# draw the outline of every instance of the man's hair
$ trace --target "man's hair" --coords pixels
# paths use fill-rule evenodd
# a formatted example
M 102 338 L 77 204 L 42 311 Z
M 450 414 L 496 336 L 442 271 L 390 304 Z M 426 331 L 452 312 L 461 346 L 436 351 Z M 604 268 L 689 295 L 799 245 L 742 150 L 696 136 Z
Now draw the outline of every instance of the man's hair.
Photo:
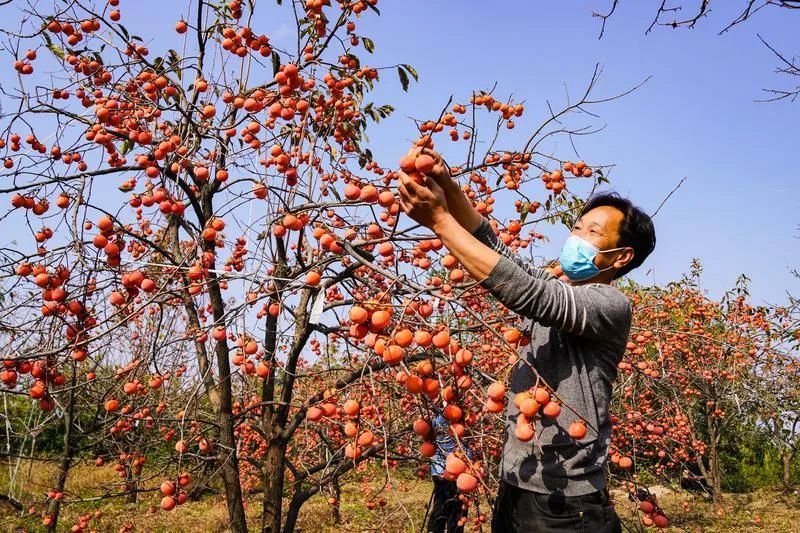
M 623 213 L 623 219 L 620 224 L 618 247 L 633 247 L 634 253 L 633 259 L 615 274 L 615 279 L 625 275 L 642 264 L 654 249 L 656 244 L 656 238 L 652 218 L 626 198 L 621 197 L 618 193 L 602 193 L 592 196 L 585 204 L 579 217 L 597 207 L 608 206 L 615 208 Z

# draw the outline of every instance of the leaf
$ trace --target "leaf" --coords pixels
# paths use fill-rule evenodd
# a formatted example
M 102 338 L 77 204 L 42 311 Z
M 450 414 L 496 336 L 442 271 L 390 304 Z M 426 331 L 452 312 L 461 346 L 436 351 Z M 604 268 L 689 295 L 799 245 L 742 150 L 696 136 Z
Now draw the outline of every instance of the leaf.
M 328 190 L 331 192 L 338 202 L 342 203 L 342 198 L 340 194 L 338 192 L 335 187 L 330 187 L 326 190 Z
M 407 92 L 409 84 L 409 80 L 408 76 L 404 70 L 403 71 L 402 67 L 398 67 L 397 69 L 399 78 L 400 80 L 403 91 Z
M 155 71 L 160 74 L 163 73 L 164 69 L 164 60 L 161 56 L 157 57 L 153 60 L 153 66 Z
M 271 56 L 273 68 L 273 75 L 275 75 L 279 72 L 280 68 L 280 57 L 278 53 L 274 51 L 273 51 Z
M 367 7 L 368 7 L 373 10 L 373 11 L 379 15 L 381 14 L 379 10 L 376 6 L 369 3 L 367 3 Z
M 365 50 L 370 53 L 373 53 L 375 48 L 374 42 L 370 39 L 365 37 L 362 37 L 362 41 L 364 45 Z
M 52 43 L 48 43 L 47 47 L 55 56 L 64 61 L 65 55 L 64 51 L 59 47 L 59 46 Z
M 521 207 L 520 222 L 520 224 L 524 224 L 529 213 L 530 202 L 524 202 Z
M 121 155 L 125 155 L 130 152 L 133 147 L 133 142 L 129 139 L 125 139 L 121 145 L 120 150 Z
M 411 66 L 407 64 L 403 64 L 402 67 L 413 77 L 415 81 L 419 81 L 419 77 L 417 71 Z
M 180 58 L 178 54 L 175 50 L 171 49 L 168 51 L 169 55 L 170 67 L 175 73 L 179 81 L 182 79 L 182 72 L 180 66 Z
M 123 25 L 119 24 L 118 25 L 119 27 L 125 36 L 126 40 L 130 40 L 130 35 L 128 31 Z

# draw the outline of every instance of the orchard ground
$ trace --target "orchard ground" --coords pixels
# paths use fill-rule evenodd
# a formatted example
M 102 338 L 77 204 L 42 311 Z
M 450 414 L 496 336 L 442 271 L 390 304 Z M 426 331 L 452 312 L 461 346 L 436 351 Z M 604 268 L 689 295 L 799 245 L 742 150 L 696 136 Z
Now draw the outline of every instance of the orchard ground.
M 93 500 L 98 494 L 94 487 L 115 482 L 116 474 L 112 466 L 99 467 L 83 465 L 72 470 L 67 486 L 68 497 L 88 500 L 64 507 L 65 524 L 75 522 L 81 514 L 101 511 L 102 515 L 91 522 L 98 531 L 116 531 L 127 525 L 133 525 L 133 531 L 146 531 L 150 533 L 174 532 L 177 523 L 183 532 L 226 532 L 227 514 L 223 495 L 209 495 L 183 505 L 176 514 L 156 510 L 160 498 L 157 487 L 145 487 L 137 503 L 124 503 L 124 498 Z M 800 516 L 800 493 L 766 489 L 740 494 L 726 493 L 721 514 L 707 499 L 689 492 L 661 487 L 659 502 L 672 519 L 671 527 L 665 531 L 744 532 L 766 531 L 771 532 L 796 531 Z M 411 472 L 400 471 L 381 493 L 386 504 L 369 510 L 363 500 L 360 484 L 352 483 L 343 486 L 340 504 L 340 525 L 333 524 L 333 508 L 328 501 L 329 495 L 317 495 L 302 509 L 297 531 L 386 531 L 420 531 L 432 486 L 429 480 L 415 479 Z M 29 461 L 20 463 L 16 475 L 25 479 L 26 493 L 18 495 L 23 506 L 38 499 L 46 491 L 54 470 L 53 464 Z M 42 526 L 38 515 L 20 517 L 6 502 L 0 502 L 0 531 L 38 531 Z M 641 515 L 621 491 L 612 490 L 619 516 L 628 524 L 639 519 Z M 255 492 L 247 500 L 246 510 L 249 518 L 256 520 L 261 511 L 261 494 Z M 7 493 L 9 472 L 18 465 L 5 463 L 0 471 L 0 491 Z M 377 470 L 370 489 L 376 493 L 386 481 Z M 684 501 L 689 503 L 688 511 L 683 510 Z

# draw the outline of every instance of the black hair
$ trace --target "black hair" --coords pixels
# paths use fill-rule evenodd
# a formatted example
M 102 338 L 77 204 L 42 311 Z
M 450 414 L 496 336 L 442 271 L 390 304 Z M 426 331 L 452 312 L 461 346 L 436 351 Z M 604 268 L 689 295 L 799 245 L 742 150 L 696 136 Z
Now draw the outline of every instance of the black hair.
M 607 206 L 615 208 L 623 213 L 623 219 L 619 227 L 618 247 L 631 247 L 634 251 L 634 255 L 631 261 L 621 268 L 615 275 L 615 279 L 625 275 L 642 264 L 655 248 L 656 242 L 655 230 L 651 217 L 626 198 L 621 197 L 618 193 L 611 192 L 594 195 L 586 201 L 580 214 L 579 218 L 589 211 L 598 207 Z

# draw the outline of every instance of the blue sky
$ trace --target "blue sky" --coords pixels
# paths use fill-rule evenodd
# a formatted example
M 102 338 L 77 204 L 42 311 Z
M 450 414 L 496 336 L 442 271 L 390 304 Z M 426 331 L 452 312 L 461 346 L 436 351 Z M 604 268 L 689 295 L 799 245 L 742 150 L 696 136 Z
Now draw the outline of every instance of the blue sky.
M 451 94 L 462 101 L 475 89 L 488 89 L 497 82 L 496 94 L 526 101 L 527 113 L 513 133 L 521 138 L 547 116 L 546 100 L 562 104 L 566 87 L 572 95 L 582 91 L 598 61 L 604 70 L 596 95 L 607 96 L 624 91 L 652 75 L 645 87 L 622 99 L 592 108 L 601 118 L 593 124 L 607 126 L 601 133 L 580 139 L 578 147 L 587 160 L 616 164 L 611 176 L 612 187 L 651 213 L 683 177 L 688 178 L 655 219 L 659 247 L 634 279 L 666 283 L 686 272 L 693 256 L 705 264 L 704 287 L 717 297 L 743 272 L 753 279 L 751 289 L 755 301 L 783 302 L 786 289 L 800 296 L 800 285 L 788 271 L 800 265 L 800 198 L 797 194 L 796 135 L 800 102 L 756 103 L 765 87 L 786 87 L 791 81 L 774 74 L 776 59 L 757 39 L 756 32 L 786 53 L 798 52 L 792 34 L 800 14 L 778 9 L 762 11 L 752 20 L 718 37 L 717 33 L 734 16 L 739 0 L 726 3 L 730 11 L 715 11 L 694 30 L 657 28 L 647 36 L 645 32 L 660 2 L 624 1 L 599 41 L 599 21 L 591 16 L 591 9 L 604 10 L 610 2 L 599 0 L 533 2 L 523 1 L 380 1 L 382 17 L 368 16 L 358 26 L 358 32 L 376 41 L 373 66 L 410 63 L 420 72 L 420 82 L 403 93 L 393 71 L 386 71 L 373 100 L 396 106 L 395 115 L 369 131 L 370 147 L 382 165 L 394 165 L 415 135 L 410 118 L 435 118 Z M 178 45 L 173 27 L 184 4 L 175 3 L 175 12 L 153 18 L 155 0 L 123 2 L 123 21 L 131 31 L 151 40 L 153 52 Z M 279 41 L 293 40 L 291 11 L 262 1 L 253 27 Z M 535 253 L 555 257 L 566 233 L 565 228 L 537 227 L 553 240 Z M 567 143 L 557 146 L 560 154 L 569 154 Z M 498 206 L 499 213 L 508 213 L 508 206 Z M 13 83 L 6 72 L 2 83 Z
M 800 102 L 757 103 L 763 88 L 785 87 L 792 82 L 773 73 L 778 61 L 758 40 L 757 33 L 785 53 L 800 52 L 793 37 L 800 15 L 784 10 L 764 10 L 753 19 L 721 36 L 716 35 L 736 14 L 734 9 L 714 12 L 694 30 L 661 28 L 644 35 L 659 2 L 623 2 L 599 41 L 599 21 L 591 16 L 591 8 L 605 9 L 607 2 L 484 2 L 465 0 L 457 2 L 381 2 L 382 17 L 369 19 L 364 31 L 373 34 L 383 63 L 411 62 L 420 73 L 420 83 L 405 94 L 397 90 L 385 92 L 398 109 L 395 119 L 371 135 L 380 155 L 396 153 L 397 128 L 405 128 L 406 116 L 434 117 L 450 94 L 462 95 L 498 83 L 498 95 L 512 93 L 527 101 L 526 125 L 546 116 L 545 100 L 562 101 L 565 83 L 573 95 L 584 87 L 596 62 L 604 65 L 598 95 L 616 94 L 652 75 L 652 79 L 638 91 L 620 100 L 593 108 L 607 126 L 603 132 L 580 140 L 581 155 L 617 164 L 611 175 L 612 187 L 651 213 L 683 177 L 688 178 L 655 218 L 658 248 L 634 279 L 667 282 L 686 272 L 693 256 L 704 264 L 703 285 L 717 297 L 743 272 L 752 278 L 751 292 L 755 301 L 784 302 L 786 289 L 798 295 L 800 286 L 788 271 L 800 265 L 800 199 L 798 195 L 795 136 Z M 553 242 L 541 253 L 554 256 L 567 230 L 549 229 Z

